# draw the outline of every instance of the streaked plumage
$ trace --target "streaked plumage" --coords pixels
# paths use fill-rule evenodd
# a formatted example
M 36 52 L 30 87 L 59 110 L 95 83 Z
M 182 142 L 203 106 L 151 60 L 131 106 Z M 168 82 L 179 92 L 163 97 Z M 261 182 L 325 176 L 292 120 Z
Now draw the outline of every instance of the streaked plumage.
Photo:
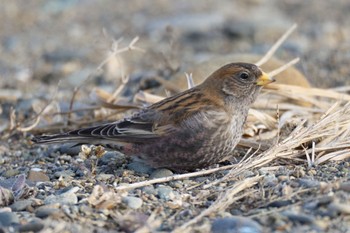
M 244 123 L 251 105 L 257 97 L 262 86 L 273 81 L 255 65 L 244 63 L 233 63 L 224 66 L 216 71 L 201 84 L 195 87 L 165 99 L 146 108 L 132 116 L 119 121 L 88 128 L 75 130 L 67 133 L 48 136 L 35 137 L 33 141 L 37 143 L 53 143 L 72 142 L 107 145 L 128 155 L 137 157 L 154 167 L 164 167 L 176 170 L 191 170 L 211 165 L 220 161 L 231 154 L 241 137 Z

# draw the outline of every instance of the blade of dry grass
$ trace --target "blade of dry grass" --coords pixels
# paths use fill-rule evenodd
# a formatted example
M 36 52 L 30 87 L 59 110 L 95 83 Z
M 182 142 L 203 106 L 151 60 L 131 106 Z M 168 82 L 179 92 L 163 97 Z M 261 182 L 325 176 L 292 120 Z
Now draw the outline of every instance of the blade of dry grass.
M 314 96 L 330 98 L 332 99 L 346 101 L 350 101 L 350 95 L 342 93 L 339 93 L 335 91 L 325 89 L 315 88 L 308 88 L 297 86 L 288 85 L 282 84 L 275 84 L 273 83 L 266 86 L 266 89 L 273 90 L 277 91 L 273 93 L 280 94 L 282 94 L 290 96 L 290 95 L 301 96 Z
M 292 60 L 278 68 L 274 69 L 274 70 L 269 72 L 268 75 L 271 77 L 273 77 L 289 68 L 290 67 L 294 65 L 300 61 L 300 58 L 296 58 Z
M 297 27 L 297 24 L 293 24 L 277 41 L 269 50 L 258 62 L 256 62 L 257 67 L 258 66 L 260 66 L 268 61 L 274 54 L 281 45 L 290 35 Z

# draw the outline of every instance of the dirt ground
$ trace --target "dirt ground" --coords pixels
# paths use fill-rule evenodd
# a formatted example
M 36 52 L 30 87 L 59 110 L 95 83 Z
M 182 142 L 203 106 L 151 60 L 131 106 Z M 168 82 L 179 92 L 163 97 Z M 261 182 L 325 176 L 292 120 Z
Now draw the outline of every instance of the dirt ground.
M 34 134 L 58 132 L 84 125 L 90 125 L 97 118 L 101 121 L 115 120 L 123 117 L 126 111 L 95 109 L 102 92 L 112 93 L 123 84 L 122 77 L 129 77 L 128 82 L 122 91 L 119 103 L 126 105 L 134 103 L 136 93 L 141 90 L 165 96 L 167 91 L 156 81 L 160 78 L 171 81 L 176 74 L 192 71 L 193 66 L 212 57 L 241 53 L 264 54 L 279 37 L 294 23 L 298 23 L 298 28 L 279 49 L 275 56 L 286 61 L 299 56 L 301 60 L 296 66 L 315 88 L 346 88 L 350 83 L 350 4 L 349 0 L 327 1 L 280 0 L 216 1 L 168 1 L 164 0 L 144 1 L 95 1 L 91 0 L 37 1 L 1 1 L 0 11 L 0 193 L 0 232 L 82 232 L 168 232 L 172 231 L 207 232 L 350 232 L 350 159 L 330 162 L 309 169 L 305 157 L 293 164 L 280 162 L 272 164 L 267 170 L 263 168 L 248 170 L 237 179 L 245 180 L 258 175 L 262 177 L 246 196 L 188 226 L 185 224 L 208 208 L 224 190 L 234 187 L 235 181 L 231 180 L 207 187 L 212 182 L 225 176 L 228 171 L 221 171 L 208 175 L 151 185 L 135 189 L 118 191 L 117 186 L 173 175 L 172 171 L 165 169 L 154 170 L 129 159 L 116 152 L 108 152 L 101 158 L 96 150 L 85 152 L 63 145 L 32 145 L 29 138 Z M 22 123 L 19 128 L 24 129 L 34 123 L 35 117 L 46 105 L 45 113 L 50 115 L 44 116 L 33 130 L 16 130 L 9 118 Z M 124 48 L 128 50 L 111 59 L 110 54 Z M 134 39 L 136 48 L 127 47 Z

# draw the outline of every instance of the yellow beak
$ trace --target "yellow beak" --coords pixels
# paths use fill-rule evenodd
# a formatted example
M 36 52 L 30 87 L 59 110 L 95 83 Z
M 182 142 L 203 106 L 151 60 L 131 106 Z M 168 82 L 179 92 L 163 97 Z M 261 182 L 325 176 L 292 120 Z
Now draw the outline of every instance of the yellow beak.
M 256 84 L 260 86 L 264 86 L 275 81 L 275 79 L 270 77 L 264 72 L 262 72 L 262 74 L 257 80 Z

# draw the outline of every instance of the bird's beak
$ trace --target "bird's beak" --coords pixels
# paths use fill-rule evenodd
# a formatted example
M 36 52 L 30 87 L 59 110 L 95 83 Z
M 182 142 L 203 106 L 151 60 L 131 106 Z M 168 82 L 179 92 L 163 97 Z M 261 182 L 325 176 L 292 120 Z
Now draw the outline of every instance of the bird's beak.
M 260 86 L 264 86 L 275 81 L 275 79 L 271 77 L 270 77 L 264 72 L 262 72 L 262 74 L 257 80 L 256 84 Z

